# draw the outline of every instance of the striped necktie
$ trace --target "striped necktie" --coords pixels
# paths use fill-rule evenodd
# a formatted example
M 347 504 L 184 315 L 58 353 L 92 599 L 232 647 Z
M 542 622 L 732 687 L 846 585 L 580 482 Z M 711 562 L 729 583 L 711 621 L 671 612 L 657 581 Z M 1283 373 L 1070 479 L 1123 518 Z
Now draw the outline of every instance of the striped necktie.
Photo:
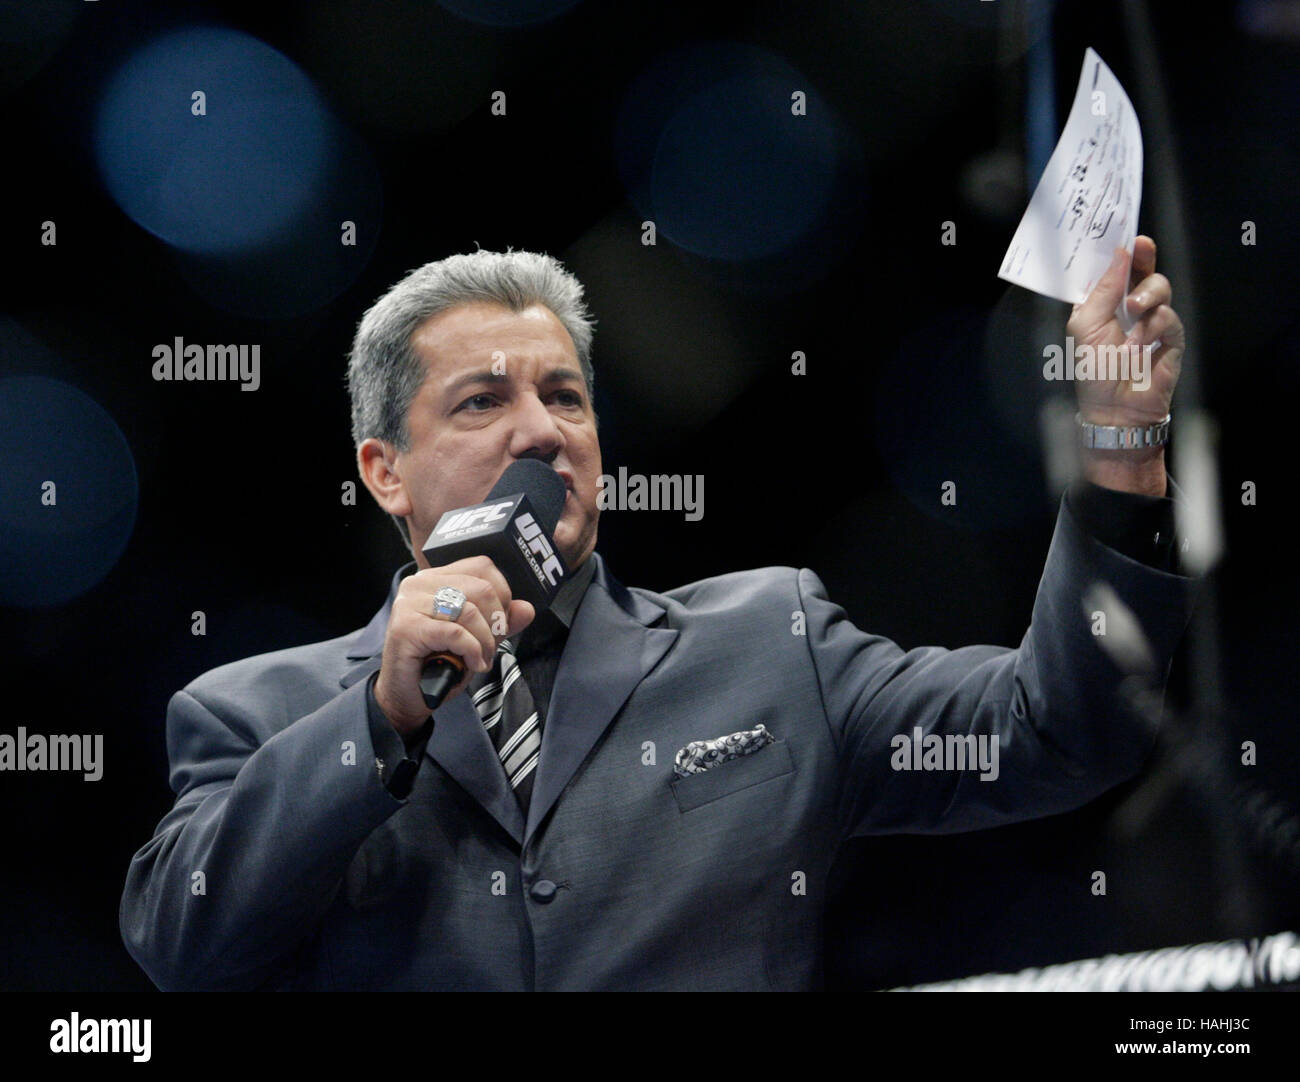
M 510 641 L 504 639 L 499 646 L 490 672 L 476 676 L 467 689 L 497 752 L 507 778 L 519 801 L 523 812 L 527 812 L 541 744 L 541 720 Z

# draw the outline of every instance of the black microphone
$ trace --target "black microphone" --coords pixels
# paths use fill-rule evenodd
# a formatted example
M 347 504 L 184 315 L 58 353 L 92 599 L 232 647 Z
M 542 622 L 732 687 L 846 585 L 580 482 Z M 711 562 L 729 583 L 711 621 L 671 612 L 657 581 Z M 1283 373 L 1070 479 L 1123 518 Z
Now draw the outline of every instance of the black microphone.
M 421 550 L 430 566 L 442 566 L 477 554 L 489 557 L 506 579 L 513 598 L 531 602 L 538 614 L 549 607 L 568 574 L 568 569 L 554 545 L 553 534 L 563 509 L 567 491 L 562 478 L 549 466 L 536 459 L 523 459 L 510 463 L 482 503 L 444 513 Z M 463 659 L 453 654 L 445 653 L 433 656 L 424 666 L 419 686 L 430 710 L 436 709 L 461 679 L 466 669 Z M 493 614 L 483 614 L 490 621 Z

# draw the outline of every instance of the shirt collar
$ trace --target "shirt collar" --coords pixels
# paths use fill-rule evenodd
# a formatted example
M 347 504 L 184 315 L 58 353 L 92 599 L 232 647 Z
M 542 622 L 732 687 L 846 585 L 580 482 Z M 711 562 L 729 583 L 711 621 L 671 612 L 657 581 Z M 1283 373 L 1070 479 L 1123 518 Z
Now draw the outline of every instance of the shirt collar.
M 551 611 L 567 628 L 571 628 L 573 620 L 594 574 L 596 561 L 589 556 L 561 587 L 551 606 Z

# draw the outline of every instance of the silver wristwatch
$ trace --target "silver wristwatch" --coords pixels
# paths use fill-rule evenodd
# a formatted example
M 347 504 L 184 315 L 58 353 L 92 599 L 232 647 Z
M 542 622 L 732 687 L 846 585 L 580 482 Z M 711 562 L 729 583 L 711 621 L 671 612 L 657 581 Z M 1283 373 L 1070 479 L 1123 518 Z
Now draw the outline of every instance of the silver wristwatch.
M 1081 429 L 1082 446 L 1086 448 L 1115 450 L 1120 449 L 1138 449 L 1162 446 L 1168 442 L 1171 414 L 1167 414 L 1161 421 L 1147 426 L 1114 426 L 1098 425 L 1083 421 L 1081 414 L 1076 412 L 1076 420 Z

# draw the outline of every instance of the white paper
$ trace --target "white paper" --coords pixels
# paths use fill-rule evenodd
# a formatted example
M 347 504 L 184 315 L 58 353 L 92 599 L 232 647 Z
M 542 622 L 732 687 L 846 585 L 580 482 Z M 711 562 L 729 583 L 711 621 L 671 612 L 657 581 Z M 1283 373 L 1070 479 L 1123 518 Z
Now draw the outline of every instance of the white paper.
M 1116 246 L 1127 249 L 1131 266 L 1141 196 L 1143 153 L 1140 125 L 1126 92 L 1093 48 L 1088 48 L 1067 123 L 1004 257 L 998 277 L 1044 295 L 1074 304 L 1083 303 L 1111 262 Z M 1134 326 L 1122 299 L 1115 313 L 1126 334 Z

